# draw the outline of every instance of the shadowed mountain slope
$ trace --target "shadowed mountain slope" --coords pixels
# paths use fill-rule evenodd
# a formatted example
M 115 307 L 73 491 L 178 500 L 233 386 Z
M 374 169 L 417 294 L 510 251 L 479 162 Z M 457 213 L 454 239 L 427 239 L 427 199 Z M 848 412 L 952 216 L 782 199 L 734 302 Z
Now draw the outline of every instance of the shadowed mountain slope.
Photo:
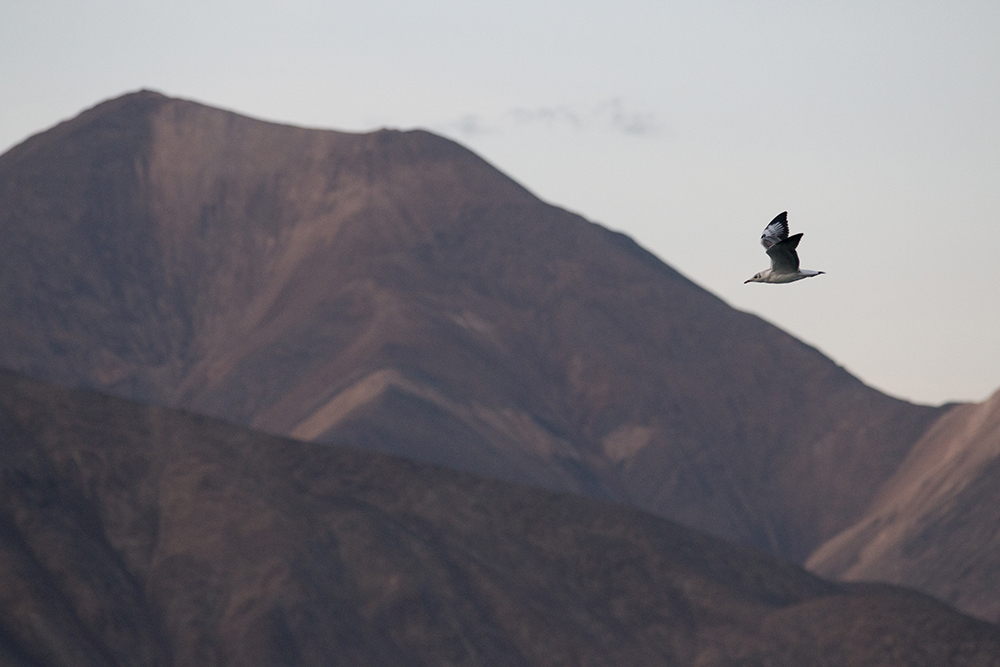
M 0 338 L 0 364 L 55 382 L 192 410 L 306 440 L 334 440 L 509 480 L 614 499 L 798 561 L 855 520 L 940 411 L 895 400 L 866 386 L 818 352 L 757 318 L 737 311 L 675 272 L 629 239 L 541 201 L 463 147 L 426 132 L 383 131 L 359 135 L 275 125 L 146 91 L 102 104 L 0 155 Z
M 888 581 L 914 587 L 932 594 L 967 612 L 995 622 L 1000 620 L 1000 521 L 1000 390 L 982 404 L 956 406 L 939 419 L 914 448 L 898 470 L 885 484 L 872 506 L 858 522 L 819 548 L 808 560 L 808 567 L 823 574 L 850 580 Z
M 652 665 L 997 665 L 1000 654 L 1000 630 L 917 594 L 897 588 L 831 584 L 787 564 L 625 507 L 498 482 L 375 453 L 265 435 L 200 416 L 77 390 L 61 389 L 0 371 L 0 663 L 12 665 Z

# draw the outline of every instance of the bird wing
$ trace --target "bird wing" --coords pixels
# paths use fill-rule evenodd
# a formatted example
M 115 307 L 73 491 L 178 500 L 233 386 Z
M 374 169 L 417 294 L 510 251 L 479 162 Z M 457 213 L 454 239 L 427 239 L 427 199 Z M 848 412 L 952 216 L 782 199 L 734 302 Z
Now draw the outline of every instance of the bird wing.
M 768 248 L 766 252 L 771 257 L 771 268 L 774 273 L 790 273 L 798 271 L 799 265 L 799 259 L 797 255 L 796 248 L 803 233 L 799 233 L 779 241 Z
M 782 212 L 773 219 L 765 228 L 761 236 L 761 243 L 765 249 L 769 249 L 776 244 L 788 238 L 788 233 L 787 212 Z

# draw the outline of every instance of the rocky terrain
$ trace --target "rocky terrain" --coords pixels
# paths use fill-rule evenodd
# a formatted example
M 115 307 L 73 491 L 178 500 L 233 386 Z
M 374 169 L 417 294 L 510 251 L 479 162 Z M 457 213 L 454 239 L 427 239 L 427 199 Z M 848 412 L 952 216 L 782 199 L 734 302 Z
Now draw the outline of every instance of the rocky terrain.
M 51 385 L 0 371 L 0 665 L 217 665 L 734 665 L 1000 665 L 1000 628 L 959 614 L 926 596 L 888 586 L 829 583 L 788 564 L 627 507 L 491 480 L 377 453 L 268 435 L 189 413 Z
M 862 517 L 877 493 L 942 410 L 900 401 L 876 392 L 817 351 L 754 316 L 734 310 L 621 235 L 546 204 L 460 145 L 425 132 L 342 133 L 276 125 L 146 91 L 109 101 L 24 142 L 0 157 L 0 365 L 67 386 L 94 388 L 153 404 L 179 407 L 302 440 L 344 443 L 497 478 L 624 503 L 797 562 Z
M 872 506 L 858 522 L 819 548 L 806 563 L 808 567 L 825 575 L 850 580 L 890 581 L 916 587 L 971 613 L 994 622 L 1000 621 L 1000 532 L 996 531 L 1000 523 L 1000 390 L 984 403 L 957 406 L 940 418 L 914 448 L 895 474 L 887 481 Z

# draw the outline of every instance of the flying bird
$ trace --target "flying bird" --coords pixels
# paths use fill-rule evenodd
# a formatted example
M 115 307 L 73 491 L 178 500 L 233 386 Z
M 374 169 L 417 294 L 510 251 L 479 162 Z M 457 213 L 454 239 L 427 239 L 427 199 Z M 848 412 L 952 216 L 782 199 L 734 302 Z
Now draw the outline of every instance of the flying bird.
M 746 280 L 744 284 L 752 282 L 771 283 L 787 283 L 826 273 L 822 271 L 799 269 L 799 261 L 796 248 L 803 234 L 788 235 L 787 212 L 782 212 L 773 219 L 765 228 L 760 240 L 771 260 L 771 268 L 757 273 L 751 278 Z

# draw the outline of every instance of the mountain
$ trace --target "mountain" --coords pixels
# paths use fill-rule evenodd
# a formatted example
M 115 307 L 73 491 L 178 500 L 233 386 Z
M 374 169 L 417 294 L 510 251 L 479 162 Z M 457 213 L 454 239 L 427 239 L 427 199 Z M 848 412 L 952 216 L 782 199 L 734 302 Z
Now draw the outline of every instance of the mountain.
M 887 481 L 869 510 L 853 525 L 821 546 L 806 563 L 815 572 L 848 580 L 873 580 L 894 582 L 924 590 L 966 612 L 997 622 L 1000 618 L 1000 535 L 995 528 L 1000 524 L 1000 390 L 984 403 L 956 406 L 942 416 L 916 444 L 896 473 Z
M 941 410 L 896 400 L 868 387 L 816 350 L 701 289 L 624 236 L 545 203 L 466 149 L 423 131 L 352 134 L 277 125 L 144 90 L 105 102 L 0 155 L 0 340 L 0 364 L 44 380 L 195 411 L 297 439 L 345 443 L 507 480 L 622 502 L 798 562 L 857 519 Z
M 54 387 L 7 372 L 0 376 L 0 664 L 39 667 L 51 665 L 701 665 L 998 665 L 1000 628 L 962 615 L 927 597 L 892 587 L 829 583 L 790 565 L 629 508 L 487 479 L 377 453 L 267 435 L 201 416 L 84 391 Z

